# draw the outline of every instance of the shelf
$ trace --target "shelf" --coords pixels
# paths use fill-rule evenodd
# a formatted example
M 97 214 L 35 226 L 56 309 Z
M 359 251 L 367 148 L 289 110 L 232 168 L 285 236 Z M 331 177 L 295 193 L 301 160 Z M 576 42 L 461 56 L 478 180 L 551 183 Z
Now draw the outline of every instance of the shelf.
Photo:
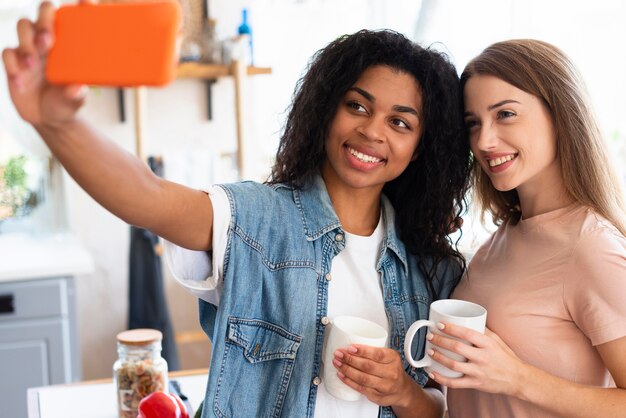
M 245 66 L 239 61 L 234 61 L 229 65 L 203 64 L 192 62 L 180 63 L 178 66 L 177 79 L 196 79 L 205 81 L 207 92 L 207 106 L 208 120 L 212 119 L 211 85 L 220 77 L 234 77 L 235 103 L 236 139 L 237 147 L 235 153 L 240 176 L 245 177 L 244 152 L 245 137 L 243 119 L 244 119 L 243 100 L 246 76 L 272 74 L 272 69 L 268 67 Z M 145 87 L 134 88 L 136 153 L 140 158 L 144 159 L 143 150 L 143 122 L 145 110 Z M 119 90 L 120 118 L 123 123 L 125 119 L 124 98 L 122 89 Z
M 212 64 L 203 64 L 191 62 L 179 64 L 177 76 L 179 78 L 208 79 L 215 79 L 226 76 L 233 76 L 235 72 L 232 66 Z M 248 76 L 264 74 L 271 74 L 272 69 L 268 67 L 261 67 L 247 66 L 246 71 Z

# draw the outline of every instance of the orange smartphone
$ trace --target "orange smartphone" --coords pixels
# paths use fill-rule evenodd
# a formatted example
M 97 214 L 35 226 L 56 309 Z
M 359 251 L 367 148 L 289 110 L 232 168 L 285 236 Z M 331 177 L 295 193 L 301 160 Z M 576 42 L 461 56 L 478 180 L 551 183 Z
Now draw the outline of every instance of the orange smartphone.
M 178 56 L 177 39 L 181 23 L 181 13 L 180 6 L 176 0 L 160 0 L 140 3 L 121 3 L 66 5 L 59 8 L 56 13 L 54 27 L 55 39 L 47 59 L 46 77 L 49 82 L 56 84 L 85 84 L 89 85 L 127 87 L 140 86 L 162 86 L 175 79 Z

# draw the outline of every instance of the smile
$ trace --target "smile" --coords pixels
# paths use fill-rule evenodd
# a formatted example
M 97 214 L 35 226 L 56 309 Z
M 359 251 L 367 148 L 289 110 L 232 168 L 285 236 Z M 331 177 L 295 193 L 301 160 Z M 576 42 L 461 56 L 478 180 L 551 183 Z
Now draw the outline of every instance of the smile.
M 377 163 L 383 161 L 383 159 L 375 157 L 370 155 L 364 154 L 350 147 L 347 147 L 350 154 L 360 161 L 367 163 Z
M 518 154 L 511 154 L 509 155 L 508 155 L 489 160 L 487 161 L 490 167 L 495 167 L 499 166 L 516 158 Z

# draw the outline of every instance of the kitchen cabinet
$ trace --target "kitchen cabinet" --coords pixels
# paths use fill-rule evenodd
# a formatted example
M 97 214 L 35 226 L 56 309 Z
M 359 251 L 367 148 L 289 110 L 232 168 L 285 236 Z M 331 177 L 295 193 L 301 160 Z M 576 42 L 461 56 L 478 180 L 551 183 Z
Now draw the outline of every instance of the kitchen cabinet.
M 63 383 L 80 380 L 80 360 L 76 329 L 76 317 L 74 309 L 74 281 L 70 276 L 26 281 L 0 283 L 0 298 L 3 302 L 0 315 L 0 396 L 3 412 L 8 417 L 19 417 L 26 415 L 26 391 L 29 387 Z
M 49 237 L 11 236 L 0 236 L 0 404 L 2 408 L 1 417 L 25 417 L 27 413 L 27 389 L 31 387 L 73 382 L 81 380 L 80 357 L 75 306 L 75 275 L 90 272 L 93 268 L 91 257 L 72 239 L 56 236 Z

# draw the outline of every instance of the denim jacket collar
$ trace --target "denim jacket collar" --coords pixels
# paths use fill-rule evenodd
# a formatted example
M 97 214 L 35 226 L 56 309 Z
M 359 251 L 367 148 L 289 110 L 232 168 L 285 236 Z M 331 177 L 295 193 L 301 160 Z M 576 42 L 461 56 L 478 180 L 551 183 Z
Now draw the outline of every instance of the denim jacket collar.
M 307 188 L 299 189 L 293 189 L 293 194 L 296 205 L 300 211 L 307 240 L 314 241 L 330 231 L 341 228 L 341 224 L 335 212 L 322 177 L 318 174 Z M 386 196 L 381 196 L 383 219 L 385 225 L 385 231 L 384 244 L 381 249 L 377 264 L 377 269 L 381 270 L 385 251 L 389 248 L 398 258 L 402 262 L 405 274 L 408 274 L 408 267 L 404 247 L 397 233 L 395 223 L 395 211 Z

